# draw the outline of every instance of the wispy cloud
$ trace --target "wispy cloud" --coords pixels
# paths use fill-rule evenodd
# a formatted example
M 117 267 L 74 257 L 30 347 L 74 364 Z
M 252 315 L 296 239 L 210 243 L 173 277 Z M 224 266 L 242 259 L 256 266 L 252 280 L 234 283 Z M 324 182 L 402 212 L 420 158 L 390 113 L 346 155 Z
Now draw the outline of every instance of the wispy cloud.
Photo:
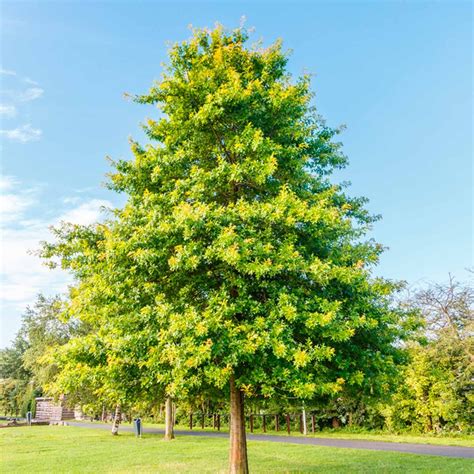
M 42 130 L 38 128 L 34 128 L 30 123 L 24 123 L 25 119 L 21 120 L 22 116 L 21 112 L 25 103 L 39 99 L 44 93 L 44 89 L 40 87 L 38 83 L 28 77 L 20 75 L 15 71 L 1 68 L 0 75 L 5 76 L 11 76 L 11 79 L 6 78 L 2 78 L 2 83 L 7 82 L 11 82 L 12 88 L 6 89 L 2 87 L 1 94 L 4 100 L 0 105 L 0 117 L 5 118 L 12 118 L 18 115 L 22 123 L 13 128 L 5 128 L 0 130 L 0 136 L 8 140 L 24 143 L 40 139 L 42 135 Z
M 6 175 L 0 175 L 0 191 L 5 191 L 11 189 L 16 185 L 19 184 L 15 177 Z
M 2 176 L 0 180 L 0 189 L 7 198 L 2 209 L 4 216 L 1 222 L 0 297 L 1 310 L 0 323 L 3 329 L 0 345 L 6 345 L 19 327 L 20 316 L 27 306 L 33 304 L 37 294 L 42 292 L 49 295 L 64 292 L 72 280 L 70 276 L 61 270 L 51 270 L 44 266 L 39 258 L 31 254 L 31 251 L 37 249 L 41 240 L 53 240 L 49 227 L 63 221 L 87 225 L 101 220 L 104 215 L 101 211 L 103 207 L 113 207 L 109 201 L 95 198 L 83 198 L 78 202 L 63 204 L 63 209 L 48 217 L 42 216 L 38 205 L 43 187 L 37 186 L 26 186 L 12 176 Z
M 1 68 L 0 70 L 0 74 L 4 75 L 15 76 L 18 74 L 15 71 Z
M 39 98 L 43 95 L 44 91 L 45 90 L 39 87 L 32 87 L 20 92 L 18 92 L 16 97 L 18 101 L 26 102 L 38 99 Z
M 31 141 L 38 140 L 42 134 L 42 130 L 34 128 L 29 124 L 26 124 L 13 129 L 0 129 L 0 135 L 10 140 L 19 142 L 24 143 Z
M 25 89 L 21 90 L 17 89 L 6 89 L 2 90 L 2 94 L 7 97 L 9 101 L 18 102 L 16 103 L 23 102 L 29 102 L 37 99 L 41 97 L 44 93 L 44 89 L 35 85 L 34 87 L 29 87 Z
M 102 210 L 105 208 L 111 207 L 111 203 L 107 200 L 91 199 L 66 212 L 59 216 L 56 222 L 70 222 L 82 225 L 88 225 L 99 220 L 102 214 Z
M 23 78 L 23 81 L 28 84 L 36 86 L 39 86 L 39 83 L 33 80 L 28 77 L 24 77 L 26 78 Z
M 23 216 L 25 210 L 32 205 L 39 188 L 35 187 L 23 188 L 25 187 L 20 187 L 20 182 L 15 177 L 5 175 L 0 177 L 0 189 L 1 193 L 0 208 L 0 225 L 3 227 L 11 222 L 20 220 Z
M 3 223 L 10 221 L 14 221 L 22 217 L 23 213 L 31 204 L 31 197 L 19 194 L 3 194 L 0 203 L 0 221 Z
M 79 202 L 80 202 L 81 198 L 77 196 L 69 196 L 64 198 L 63 198 L 62 202 L 65 204 L 75 204 Z
M 12 105 L 6 105 L 0 104 L 0 115 L 3 116 L 10 118 L 15 116 L 17 112 L 16 107 Z

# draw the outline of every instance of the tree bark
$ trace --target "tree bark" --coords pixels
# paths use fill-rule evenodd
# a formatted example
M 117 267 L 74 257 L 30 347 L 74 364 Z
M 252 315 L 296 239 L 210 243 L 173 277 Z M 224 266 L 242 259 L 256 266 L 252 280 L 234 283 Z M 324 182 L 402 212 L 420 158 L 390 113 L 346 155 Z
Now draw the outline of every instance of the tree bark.
M 112 435 L 118 435 L 119 426 L 121 421 L 121 408 L 120 404 L 117 404 L 115 410 L 114 418 L 111 431 Z
M 307 433 L 307 426 L 306 413 L 305 408 L 303 405 L 302 412 L 302 421 L 303 433 L 306 437 Z
M 248 464 L 245 425 L 244 404 L 244 395 L 236 386 L 234 376 L 231 376 L 230 383 L 230 442 L 229 465 L 229 470 L 230 474 L 249 474 Z
M 165 434 L 164 439 L 166 440 L 170 440 L 174 439 L 174 430 L 173 407 L 173 403 L 171 398 L 167 396 L 165 407 Z

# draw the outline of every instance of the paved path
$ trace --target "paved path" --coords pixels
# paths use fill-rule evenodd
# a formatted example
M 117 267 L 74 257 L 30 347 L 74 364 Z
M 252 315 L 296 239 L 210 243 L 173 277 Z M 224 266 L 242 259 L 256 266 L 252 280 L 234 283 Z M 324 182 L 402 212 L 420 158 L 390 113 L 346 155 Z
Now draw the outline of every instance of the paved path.
M 285 443 L 343 448 L 378 450 L 427 455 L 467 458 L 474 458 L 474 448 L 464 447 L 421 444 L 409 443 L 400 443 L 373 441 L 340 439 L 328 438 L 264 435 L 247 434 L 247 439 L 257 441 L 280 442 Z M 229 433 L 221 432 L 195 431 L 186 430 L 175 430 L 176 435 L 227 438 Z M 79 427 L 103 429 L 111 429 L 111 425 L 100 423 L 76 422 L 68 422 L 69 425 Z M 152 434 L 164 434 L 164 430 L 155 428 L 146 428 L 146 424 L 142 432 Z M 121 425 L 119 430 L 129 432 L 133 431 L 133 427 L 129 425 Z

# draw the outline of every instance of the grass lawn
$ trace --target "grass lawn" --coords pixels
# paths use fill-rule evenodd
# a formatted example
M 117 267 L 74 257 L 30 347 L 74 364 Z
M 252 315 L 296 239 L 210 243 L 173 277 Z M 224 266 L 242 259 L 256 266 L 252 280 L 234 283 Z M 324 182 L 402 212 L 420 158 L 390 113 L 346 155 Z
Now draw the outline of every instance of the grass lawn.
M 141 439 L 137 439 L 130 433 L 123 432 L 115 438 L 107 431 L 66 426 L 42 426 L 38 427 L 8 428 L 0 430 L 1 463 L 0 472 L 11 473 L 76 473 L 91 472 L 98 473 L 225 473 L 227 466 L 228 441 L 224 439 L 181 437 L 171 442 L 164 442 L 159 435 L 146 435 Z M 462 459 L 376 451 L 333 448 L 249 441 L 250 469 L 252 473 L 318 472 L 331 473 L 383 473 L 408 472 L 445 473 L 473 473 L 472 459 Z

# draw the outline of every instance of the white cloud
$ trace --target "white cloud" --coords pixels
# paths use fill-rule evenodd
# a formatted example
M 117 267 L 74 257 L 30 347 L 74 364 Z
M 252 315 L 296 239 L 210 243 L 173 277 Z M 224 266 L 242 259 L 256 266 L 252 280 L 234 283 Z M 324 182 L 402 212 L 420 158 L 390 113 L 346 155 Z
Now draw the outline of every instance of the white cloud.
M 96 199 L 92 199 L 79 205 L 79 206 L 68 211 L 58 218 L 58 222 L 64 221 L 82 225 L 88 225 L 98 221 L 102 214 L 102 208 L 112 207 L 110 201 Z
M 3 69 L 4 68 L 0 69 L 0 74 L 5 75 L 15 76 L 17 75 L 15 71 L 11 70 Z
M 31 200 L 29 197 L 19 194 L 2 194 L 0 202 L 0 220 L 2 223 L 16 220 L 22 217 L 23 213 L 31 204 Z
M 16 185 L 19 184 L 15 177 L 6 175 L 0 175 L 0 191 L 5 191 L 11 189 Z
M 14 117 L 16 114 L 16 107 L 11 105 L 4 105 L 0 104 L 0 115 L 8 117 Z
M 24 77 L 26 78 L 23 78 L 23 81 L 28 84 L 36 86 L 39 86 L 39 83 L 33 80 L 28 77 Z
M 4 129 L 0 130 L 0 135 L 4 136 L 8 139 L 19 142 L 24 143 L 31 141 L 38 140 L 42 134 L 42 130 L 33 128 L 29 123 L 25 125 L 21 126 L 14 129 Z
M 35 207 L 39 201 L 40 187 L 26 187 L 12 176 L 1 176 L 0 181 L 0 189 L 7 192 L 3 197 L 8 196 L 2 207 L 7 218 L 2 221 L 1 234 L 1 278 L 0 299 L 1 307 L 0 322 L 2 327 L 0 347 L 6 345 L 14 336 L 14 331 L 18 329 L 21 315 L 27 306 L 33 304 L 38 293 L 50 295 L 64 292 L 72 281 L 72 277 L 61 269 L 52 270 L 44 266 L 39 258 L 30 252 L 39 248 L 39 242 L 43 240 L 50 241 L 54 239 L 48 228 L 63 221 L 86 225 L 102 219 L 101 207 L 113 207 L 109 201 L 100 199 L 81 199 L 80 203 L 63 200 L 66 209 L 48 218 L 38 217 L 38 211 Z
M 0 191 L 2 192 L 0 202 L 0 222 L 2 226 L 7 223 L 21 219 L 23 216 L 24 211 L 34 203 L 34 199 L 37 188 L 23 188 L 19 189 L 19 182 L 12 176 L 0 176 Z
M 17 98 L 19 100 L 23 102 L 31 101 L 36 99 L 42 96 L 45 90 L 39 87 L 31 87 L 22 92 L 18 93 Z
M 44 226 L 34 227 L 29 228 L 9 229 L 2 229 L 2 263 L 1 267 L 2 279 L 0 298 L 2 303 L 14 303 L 24 308 L 33 301 L 36 294 L 45 289 L 49 294 L 52 282 L 48 267 L 44 266 L 38 257 L 32 255 L 28 252 L 38 248 L 40 240 L 49 238 L 49 231 Z
M 0 117 L 4 117 L 11 118 L 17 116 L 18 108 L 21 113 L 22 107 L 22 103 L 33 101 L 41 97 L 44 93 L 44 89 L 40 87 L 36 82 L 29 78 L 18 75 L 15 71 L 4 69 L 0 69 L 1 75 L 14 76 L 10 82 L 17 84 L 14 89 L 3 89 L 0 91 L 3 97 L 8 99 L 9 104 L 0 104 Z M 42 130 L 38 128 L 33 128 L 29 123 L 15 127 L 17 128 L 0 129 L 0 136 L 13 141 L 24 143 L 40 139 L 42 134 Z M 18 83 L 20 85 L 23 90 L 18 90 Z
M 62 202 L 65 204 L 75 204 L 79 202 L 80 202 L 81 198 L 77 196 L 73 196 L 71 197 L 67 197 L 63 198 Z

